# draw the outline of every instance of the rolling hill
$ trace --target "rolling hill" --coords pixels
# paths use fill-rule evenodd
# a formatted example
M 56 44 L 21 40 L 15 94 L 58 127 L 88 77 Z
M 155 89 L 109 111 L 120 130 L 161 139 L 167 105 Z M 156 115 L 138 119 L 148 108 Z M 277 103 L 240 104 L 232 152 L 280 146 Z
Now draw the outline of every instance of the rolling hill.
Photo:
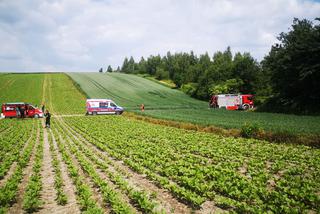
M 146 79 L 133 75 L 114 73 L 109 74 L 91 73 L 68 73 L 81 87 L 87 94 L 90 98 L 109 98 L 114 100 L 119 105 L 124 107 L 129 110 L 134 110 L 139 109 L 139 107 L 142 103 L 149 109 L 166 109 L 189 108 L 207 108 L 207 104 L 208 103 L 191 98 L 179 90 L 174 90 Z
M 320 116 L 302 116 L 266 113 L 237 111 L 228 111 L 221 109 L 209 109 L 207 102 L 197 100 L 190 97 L 178 90 L 169 88 L 155 82 L 135 75 L 116 73 L 67 73 L 82 89 L 90 98 L 108 98 L 112 99 L 119 105 L 123 107 L 127 110 L 139 113 L 139 106 L 143 103 L 147 110 L 142 114 L 158 118 L 193 123 L 203 125 L 212 125 L 227 128 L 241 128 L 246 123 L 255 124 L 265 130 L 269 131 L 295 134 L 299 133 L 316 134 L 320 133 Z

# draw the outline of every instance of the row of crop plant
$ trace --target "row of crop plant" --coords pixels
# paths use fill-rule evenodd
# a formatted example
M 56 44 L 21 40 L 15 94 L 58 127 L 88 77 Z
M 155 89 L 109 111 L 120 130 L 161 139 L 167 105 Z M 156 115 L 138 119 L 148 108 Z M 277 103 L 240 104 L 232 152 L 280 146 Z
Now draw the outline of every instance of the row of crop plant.
M 116 158 L 122 160 L 136 171 L 147 174 L 151 179 L 157 178 L 161 185 L 179 198 L 198 208 L 206 200 L 214 200 L 222 207 L 242 212 L 279 211 L 287 212 L 291 210 L 299 211 L 314 210 L 319 211 L 320 198 L 318 194 L 320 188 L 319 183 L 319 151 L 303 146 L 277 145 L 271 145 L 266 142 L 253 140 L 226 138 L 203 133 L 190 132 L 182 130 L 154 125 L 142 122 L 132 121 L 119 117 L 110 117 L 88 118 L 83 117 L 79 118 L 66 118 L 68 125 L 73 127 L 89 141 Z M 197 151 L 196 147 L 202 148 Z

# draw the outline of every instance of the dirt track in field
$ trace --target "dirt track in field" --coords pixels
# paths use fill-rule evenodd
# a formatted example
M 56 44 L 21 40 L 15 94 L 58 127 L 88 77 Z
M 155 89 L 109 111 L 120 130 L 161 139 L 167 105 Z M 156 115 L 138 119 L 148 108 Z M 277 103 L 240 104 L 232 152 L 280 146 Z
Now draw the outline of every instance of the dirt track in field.
M 74 198 L 75 200 L 74 192 L 73 195 L 67 194 L 68 201 L 67 205 L 62 206 L 57 204 L 56 199 L 55 201 L 57 192 L 54 187 L 54 175 L 55 177 L 54 169 L 52 163 L 52 155 L 50 151 L 50 147 L 48 139 L 48 133 L 47 129 L 44 129 L 44 153 L 43 165 L 41 173 L 42 181 L 42 185 L 43 185 L 41 193 L 41 199 L 44 203 L 41 209 L 38 213 L 44 213 L 42 214 L 51 213 L 80 213 L 75 201 L 71 201 L 74 203 L 69 202 L 70 198 Z
M 61 176 L 64 183 L 64 187 L 63 190 L 67 197 L 67 204 L 63 206 L 59 206 L 56 210 L 52 210 L 56 213 L 64 213 L 77 214 L 81 212 L 77 203 L 75 191 L 75 187 L 72 182 L 71 178 L 69 177 L 67 167 L 64 163 L 62 159 L 61 155 L 58 151 L 55 139 L 51 132 L 51 130 L 48 130 L 48 134 L 52 135 L 53 141 L 53 145 L 54 149 L 56 152 L 57 156 L 57 160 L 58 160 L 60 164 Z M 40 211 L 42 213 L 46 213 L 41 211 Z

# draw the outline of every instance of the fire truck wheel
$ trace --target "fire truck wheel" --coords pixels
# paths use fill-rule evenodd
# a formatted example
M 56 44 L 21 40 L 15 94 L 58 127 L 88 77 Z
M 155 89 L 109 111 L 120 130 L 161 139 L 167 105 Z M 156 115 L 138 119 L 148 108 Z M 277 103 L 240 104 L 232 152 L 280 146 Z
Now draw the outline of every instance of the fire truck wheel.
M 40 115 L 36 114 L 35 113 L 34 118 L 39 118 L 39 116 Z
M 97 115 L 97 112 L 92 112 L 92 115 Z
M 245 110 L 248 110 L 249 109 L 249 105 L 247 104 L 245 104 L 241 107 Z
M 120 112 L 118 111 L 115 112 L 116 115 L 120 115 Z

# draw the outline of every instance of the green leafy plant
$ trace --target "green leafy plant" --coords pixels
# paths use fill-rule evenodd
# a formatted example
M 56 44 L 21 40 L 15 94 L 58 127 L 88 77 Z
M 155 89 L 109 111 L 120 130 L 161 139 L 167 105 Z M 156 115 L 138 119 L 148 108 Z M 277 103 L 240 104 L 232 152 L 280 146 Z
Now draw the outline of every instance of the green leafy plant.
M 240 133 L 242 137 L 249 138 L 257 137 L 262 131 L 261 127 L 258 124 L 254 123 L 245 123 L 241 128 L 241 133 Z

